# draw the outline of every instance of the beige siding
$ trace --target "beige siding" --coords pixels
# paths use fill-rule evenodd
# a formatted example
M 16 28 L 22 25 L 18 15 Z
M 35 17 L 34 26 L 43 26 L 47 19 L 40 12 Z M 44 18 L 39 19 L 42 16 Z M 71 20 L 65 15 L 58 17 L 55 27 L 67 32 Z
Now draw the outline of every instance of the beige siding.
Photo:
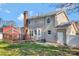
M 70 36 L 75 35 L 76 35 L 76 32 L 73 26 L 74 25 L 72 25 L 68 27 L 66 32 L 67 42 L 68 44 L 70 37 Z
M 72 25 L 68 27 L 67 30 L 66 34 L 67 38 L 66 42 L 67 40 L 67 45 L 73 47 L 79 47 L 79 43 L 78 45 L 79 41 L 79 36 L 76 35 L 76 32 L 73 26 L 74 25 Z
M 43 34 L 44 22 L 44 18 L 40 18 L 36 19 L 32 19 L 30 20 L 30 24 L 28 25 L 29 31 L 30 33 L 30 30 L 33 31 L 33 38 L 36 40 L 40 39 L 39 40 L 43 38 Z M 41 31 L 41 36 L 39 36 L 35 35 L 35 30 L 39 31 L 37 30 L 40 29 Z M 37 34 L 38 34 L 38 33 L 37 32 Z
M 55 25 L 58 25 L 62 23 L 68 22 L 68 19 L 64 12 L 60 12 L 62 13 L 56 14 L 55 18 L 56 22 L 55 20 Z
M 63 13 L 59 13 L 61 14 L 57 14 L 55 18 L 55 15 L 42 17 L 40 18 L 31 19 L 30 22 L 29 26 L 28 24 L 29 31 L 32 30 L 34 30 L 32 31 L 39 29 L 37 28 L 41 29 L 41 36 L 39 36 L 39 37 L 35 35 L 33 36 L 35 40 L 36 38 L 36 40 L 39 39 L 40 40 L 45 38 L 47 40 L 45 41 L 56 42 L 57 40 L 57 33 L 54 27 L 55 27 L 55 23 L 57 25 L 61 23 L 68 22 L 68 20 L 65 14 Z M 49 18 L 50 19 L 50 23 L 47 23 L 47 19 Z M 51 30 L 51 34 L 48 34 L 48 30 Z
M 67 45 L 74 48 L 75 46 L 75 48 L 79 48 L 79 35 L 71 35 L 70 35 L 68 40 L 67 38 Z
M 41 29 L 41 36 L 37 37 L 36 35 L 32 36 L 36 39 L 39 39 L 40 40 L 45 38 L 47 42 L 48 41 L 51 41 L 49 42 L 54 41 L 55 41 L 56 31 L 54 28 L 55 26 L 55 20 L 54 16 L 51 16 L 47 17 L 35 19 L 32 19 L 30 22 L 29 27 L 28 25 L 29 28 L 29 32 L 31 30 L 35 31 L 33 30 Z M 50 19 L 50 23 L 48 25 L 47 21 L 48 17 Z M 49 36 L 48 31 L 49 30 L 51 30 L 51 34 Z
M 47 41 L 54 42 L 56 41 L 56 31 L 54 27 L 55 27 L 55 17 L 54 16 L 51 16 L 47 17 L 45 19 L 45 37 Z M 50 23 L 48 25 L 47 20 L 49 18 L 50 19 Z M 51 30 L 51 34 L 48 34 L 48 30 Z
M 68 27 L 66 33 L 68 35 L 76 35 L 76 32 L 73 26 L 74 25 L 72 25 Z

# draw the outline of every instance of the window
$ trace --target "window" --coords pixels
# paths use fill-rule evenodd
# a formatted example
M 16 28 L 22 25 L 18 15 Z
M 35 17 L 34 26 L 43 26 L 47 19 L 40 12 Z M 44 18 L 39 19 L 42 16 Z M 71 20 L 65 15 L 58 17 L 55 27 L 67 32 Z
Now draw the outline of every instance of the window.
M 48 17 L 47 22 L 48 23 L 50 23 L 50 19 Z
M 30 32 L 30 37 L 31 35 L 31 30 Z
M 51 34 L 51 30 L 48 30 L 48 34 Z
M 33 30 L 31 35 L 33 36 Z
M 41 31 L 39 29 L 38 31 L 38 35 L 41 35 Z
M 35 29 L 35 35 L 37 35 L 37 31 Z
M 33 31 L 30 31 L 30 36 L 33 36 Z

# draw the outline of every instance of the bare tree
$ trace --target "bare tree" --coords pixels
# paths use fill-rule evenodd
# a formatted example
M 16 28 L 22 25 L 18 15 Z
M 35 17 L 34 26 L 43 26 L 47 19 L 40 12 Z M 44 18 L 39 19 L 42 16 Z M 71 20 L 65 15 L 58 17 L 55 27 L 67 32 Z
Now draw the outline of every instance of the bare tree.
M 62 3 L 60 4 L 49 4 L 50 7 L 52 7 L 52 6 L 56 7 L 57 10 L 66 10 L 68 13 L 69 14 L 73 12 L 79 12 L 79 3 Z

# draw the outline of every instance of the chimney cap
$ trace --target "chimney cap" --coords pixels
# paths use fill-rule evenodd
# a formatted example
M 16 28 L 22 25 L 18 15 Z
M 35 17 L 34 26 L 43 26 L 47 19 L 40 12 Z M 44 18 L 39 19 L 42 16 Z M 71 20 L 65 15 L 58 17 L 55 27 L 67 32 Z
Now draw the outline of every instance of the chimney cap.
M 29 11 L 24 11 L 24 14 L 27 14 L 28 12 Z

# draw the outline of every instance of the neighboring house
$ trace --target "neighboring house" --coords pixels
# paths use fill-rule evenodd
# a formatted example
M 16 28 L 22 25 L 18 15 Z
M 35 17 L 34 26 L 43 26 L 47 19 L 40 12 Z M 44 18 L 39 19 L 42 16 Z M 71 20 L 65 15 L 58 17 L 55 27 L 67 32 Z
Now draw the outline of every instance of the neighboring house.
M 57 32 L 55 28 L 56 26 L 62 23 L 64 23 L 68 22 L 68 19 L 65 12 L 63 11 L 57 11 L 53 12 L 43 15 L 35 16 L 28 18 L 28 13 L 26 10 L 24 13 L 24 30 L 29 29 L 28 30 L 27 34 L 29 34 L 32 38 L 34 40 L 41 40 L 39 41 L 44 40 L 48 42 L 57 42 Z M 25 28 L 26 28 L 27 29 L 25 29 Z M 26 33 L 26 32 L 25 31 L 25 33 Z
M 10 26 L 6 26 L 8 27 L 3 27 L 3 36 L 4 40 L 9 41 L 17 41 L 19 39 L 20 31 L 21 30 L 14 28 L 16 27 Z

